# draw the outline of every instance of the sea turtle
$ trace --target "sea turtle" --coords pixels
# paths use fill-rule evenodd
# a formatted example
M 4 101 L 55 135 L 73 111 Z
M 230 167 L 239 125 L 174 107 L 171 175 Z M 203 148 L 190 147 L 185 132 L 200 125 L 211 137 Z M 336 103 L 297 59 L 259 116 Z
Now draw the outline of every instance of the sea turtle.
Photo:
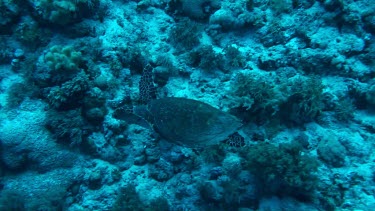
M 147 65 L 144 69 L 139 85 L 140 93 L 140 101 L 145 104 L 133 107 L 132 113 L 148 122 L 151 127 L 159 134 L 168 141 L 180 144 L 189 147 L 199 147 L 213 145 L 225 140 L 232 134 L 234 134 L 242 125 L 241 121 L 234 116 L 211 106 L 211 105 L 195 100 L 183 98 L 171 97 L 156 99 L 155 90 L 152 77 L 152 69 L 151 65 Z M 130 115 L 123 109 L 119 109 L 115 111 L 115 117 L 121 119 L 126 119 Z

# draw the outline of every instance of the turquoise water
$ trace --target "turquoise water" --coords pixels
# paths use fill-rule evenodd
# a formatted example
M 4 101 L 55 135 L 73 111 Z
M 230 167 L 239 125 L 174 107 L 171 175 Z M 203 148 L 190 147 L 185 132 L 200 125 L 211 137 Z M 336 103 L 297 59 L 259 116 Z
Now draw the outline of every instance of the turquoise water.
M 2 0 L 0 7 L 0 210 L 251 210 L 375 210 L 375 134 L 375 2 L 371 0 L 279 0 L 56 0 Z

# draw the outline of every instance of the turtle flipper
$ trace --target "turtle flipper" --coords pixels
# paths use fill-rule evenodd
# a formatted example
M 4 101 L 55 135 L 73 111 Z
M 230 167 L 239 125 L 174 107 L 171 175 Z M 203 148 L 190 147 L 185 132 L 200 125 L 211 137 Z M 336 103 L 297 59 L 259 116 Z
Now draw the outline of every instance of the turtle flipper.
M 136 124 L 149 129 L 152 129 L 151 125 L 142 117 L 136 114 L 132 111 L 133 109 L 128 108 L 124 107 L 126 108 L 119 108 L 114 111 L 113 116 L 113 117 L 117 119 L 126 121 L 129 124 Z
M 141 99 L 139 99 L 142 104 L 146 104 L 150 102 L 151 100 L 156 99 L 156 88 L 154 84 L 153 75 L 153 67 L 149 64 L 148 64 L 144 67 L 143 71 L 139 84 L 139 98 Z
M 147 104 L 152 100 L 156 99 L 156 94 L 155 90 L 156 88 L 153 81 L 153 67 L 148 63 L 144 68 L 139 84 L 139 101 L 142 105 L 131 106 L 133 105 L 125 105 L 124 107 L 116 109 L 114 112 L 113 117 L 117 119 L 123 120 L 131 124 L 137 124 L 143 127 L 151 129 L 154 119 L 152 115 L 148 110 Z

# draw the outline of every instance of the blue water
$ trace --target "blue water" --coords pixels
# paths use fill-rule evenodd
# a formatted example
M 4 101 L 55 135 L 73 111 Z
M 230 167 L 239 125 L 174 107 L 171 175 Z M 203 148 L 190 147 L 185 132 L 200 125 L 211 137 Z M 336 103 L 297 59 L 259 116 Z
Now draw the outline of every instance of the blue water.
M 31 0 L 19 1 L 3 0 L 0 6 L 0 210 L 232 210 L 309 210 L 375 210 L 375 204 L 375 61 L 375 2 L 371 0 L 346 1 L 276 0 L 127 0 Z

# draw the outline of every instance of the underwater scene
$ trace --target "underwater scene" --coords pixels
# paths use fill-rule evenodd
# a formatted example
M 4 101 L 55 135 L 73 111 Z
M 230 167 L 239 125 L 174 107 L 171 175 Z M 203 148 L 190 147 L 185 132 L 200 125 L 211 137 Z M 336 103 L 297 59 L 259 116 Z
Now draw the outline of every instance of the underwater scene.
M 372 211 L 375 207 L 375 0 L 59 0 L 0 0 L 0 211 L 276 211 Z

